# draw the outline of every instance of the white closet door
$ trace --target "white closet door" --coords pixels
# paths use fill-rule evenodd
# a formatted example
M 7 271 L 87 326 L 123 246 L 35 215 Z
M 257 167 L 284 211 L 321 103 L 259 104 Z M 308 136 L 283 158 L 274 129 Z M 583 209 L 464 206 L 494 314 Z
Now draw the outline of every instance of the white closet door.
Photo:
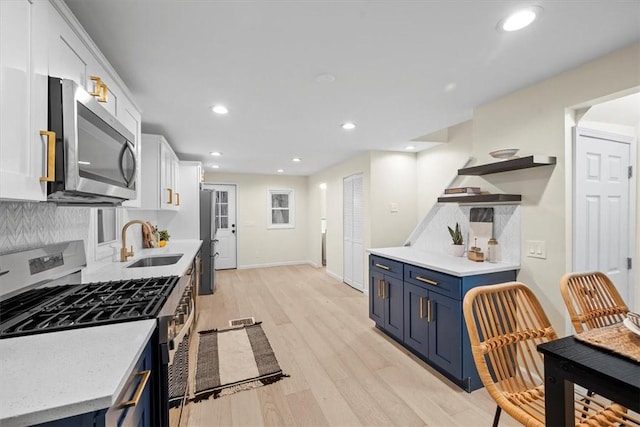
M 344 238 L 343 251 L 343 278 L 344 282 L 357 289 L 363 291 L 364 287 L 364 220 L 363 179 L 362 174 L 355 174 L 344 179 L 343 188 L 343 234 Z

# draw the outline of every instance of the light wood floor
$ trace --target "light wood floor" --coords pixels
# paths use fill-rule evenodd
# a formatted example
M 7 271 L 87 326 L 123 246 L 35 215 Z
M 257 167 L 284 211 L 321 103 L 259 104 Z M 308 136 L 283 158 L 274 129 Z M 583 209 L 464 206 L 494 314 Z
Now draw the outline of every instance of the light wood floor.
M 368 317 L 368 297 L 331 277 L 321 269 L 301 265 L 293 266 L 217 272 L 217 289 L 215 295 L 199 297 L 197 329 L 204 330 L 226 326 L 229 319 L 252 316 L 261 321 L 283 371 L 291 376 L 274 384 L 218 398 L 188 404 L 183 411 L 180 424 L 184 426 L 356 426 L 360 425 L 433 426 L 490 426 L 496 406 L 483 388 L 470 394 L 461 390 L 380 332 Z M 500 426 L 519 425 L 503 412 Z

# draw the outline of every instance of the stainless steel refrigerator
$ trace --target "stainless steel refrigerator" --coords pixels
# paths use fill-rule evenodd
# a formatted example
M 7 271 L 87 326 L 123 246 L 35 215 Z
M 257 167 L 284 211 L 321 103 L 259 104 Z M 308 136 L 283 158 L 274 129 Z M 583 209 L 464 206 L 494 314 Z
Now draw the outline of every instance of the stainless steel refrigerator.
M 214 190 L 200 190 L 200 238 L 203 242 L 201 248 L 201 257 L 203 265 L 199 293 L 201 295 L 212 294 L 215 290 L 215 259 L 218 254 L 216 250 L 216 245 L 217 241 L 216 236 L 218 221 L 218 216 L 216 212 L 216 202 L 217 192 Z

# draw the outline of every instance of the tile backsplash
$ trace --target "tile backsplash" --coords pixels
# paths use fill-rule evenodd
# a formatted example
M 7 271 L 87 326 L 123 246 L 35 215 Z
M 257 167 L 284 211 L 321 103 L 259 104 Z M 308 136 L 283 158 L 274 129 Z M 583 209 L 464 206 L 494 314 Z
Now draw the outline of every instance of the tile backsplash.
M 87 247 L 90 219 L 90 207 L 64 207 L 49 203 L 13 202 L 1 201 L 0 206 L 0 254 L 4 254 L 69 240 L 84 240 L 86 248 Z
M 425 218 L 417 231 L 417 236 L 409 242 L 411 246 L 426 251 L 445 253 L 449 253 L 451 245 L 451 239 L 446 226 L 454 227 L 456 222 L 460 225 L 464 238 L 465 246 L 468 250 L 470 243 L 468 239 L 470 209 L 474 206 L 449 203 L 438 203 Z M 501 260 L 507 262 L 520 263 L 521 253 L 521 211 L 519 205 L 495 205 L 493 223 L 494 236 L 500 244 Z

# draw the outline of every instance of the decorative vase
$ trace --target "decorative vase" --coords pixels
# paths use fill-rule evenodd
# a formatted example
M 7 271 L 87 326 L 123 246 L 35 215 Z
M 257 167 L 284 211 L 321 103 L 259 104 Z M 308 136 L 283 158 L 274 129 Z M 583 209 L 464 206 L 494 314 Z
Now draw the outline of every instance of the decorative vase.
M 461 257 L 464 255 L 465 249 L 465 245 L 463 244 L 459 245 L 453 244 L 452 243 L 451 248 L 452 255 L 459 257 Z

